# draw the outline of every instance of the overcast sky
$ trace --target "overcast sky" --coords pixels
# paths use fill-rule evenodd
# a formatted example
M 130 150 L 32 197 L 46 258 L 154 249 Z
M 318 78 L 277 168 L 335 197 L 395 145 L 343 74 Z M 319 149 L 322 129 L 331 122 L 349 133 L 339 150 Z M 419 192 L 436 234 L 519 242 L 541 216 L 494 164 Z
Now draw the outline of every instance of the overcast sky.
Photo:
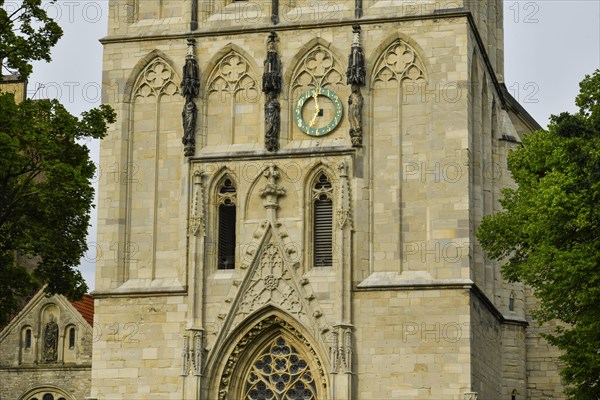
M 600 67 L 600 0 L 560 0 L 516 1 L 504 1 L 505 24 L 505 82 L 512 94 L 543 127 L 547 126 L 549 115 L 567 111 L 576 111 L 574 99 L 578 92 L 578 84 L 584 77 Z M 28 85 L 29 96 L 37 98 L 58 98 L 72 113 L 77 114 L 99 104 L 102 64 L 102 47 L 97 40 L 106 35 L 108 1 L 81 1 L 61 0 L 56 4 L 47 6 L 48 13 L 54 17 L 64 30 L 64 36 L 53 51 L 53 60 L 50 64 L 36 63 Z M 92 291 L 94 287 L 94 270 L 96 257 L 112 257 L 108 249 L 98 249 L 95 243 L 95 228 L 97 215 L 94 209 L 92 216 L 93 226 L 88 237 L 90 249 L 82 262 L 82 273 Z M 89 143 L 94 160 L 98 163 L 98 143 Z

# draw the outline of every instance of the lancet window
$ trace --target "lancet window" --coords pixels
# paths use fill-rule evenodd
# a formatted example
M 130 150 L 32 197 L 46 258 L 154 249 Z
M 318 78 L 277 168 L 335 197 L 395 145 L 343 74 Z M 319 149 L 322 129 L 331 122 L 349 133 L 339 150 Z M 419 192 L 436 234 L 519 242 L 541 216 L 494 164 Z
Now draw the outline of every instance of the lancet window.
M 228 177 L 226 177 L 218 190 L 218 261 L 217 265 L 218 269 L 235 269 L 236 232 L 236 202 L 237 194 L 234 182 Z
M 333 187 L 327 175 L 321 173 L 318 178 L 312 189 L 313 199 L 313 265 L 316 267 L 327 267 L 332 266 L 333 228 Z

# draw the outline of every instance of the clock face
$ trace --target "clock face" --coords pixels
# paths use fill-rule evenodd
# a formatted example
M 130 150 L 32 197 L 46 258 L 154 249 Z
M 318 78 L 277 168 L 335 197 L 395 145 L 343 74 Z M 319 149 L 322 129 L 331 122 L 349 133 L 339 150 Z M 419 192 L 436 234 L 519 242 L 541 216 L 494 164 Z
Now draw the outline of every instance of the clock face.
M 338 95 L 332 89 L 316 88 L 312 88 L 301 94 L 295 105 L 294 112 L 294 121 L 301 131 L 311 136 L 317 137 L 325 135 L 335 129 L 342 119 L 343 111 L 342 103 Z

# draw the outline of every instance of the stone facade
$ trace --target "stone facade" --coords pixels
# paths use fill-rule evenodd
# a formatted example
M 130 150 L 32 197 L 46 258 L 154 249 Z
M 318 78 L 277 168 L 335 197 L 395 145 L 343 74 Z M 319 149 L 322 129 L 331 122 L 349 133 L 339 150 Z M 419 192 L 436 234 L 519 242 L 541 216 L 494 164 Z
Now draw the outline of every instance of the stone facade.
M 93 302 L 89 296 L 78 302 L 72 303 L 60 295 L 47 297 L 42 290 L 31 299 L 23 309 L 0 333 L 0 398 L 4 400 L 31 400 L 35 399 L 78 400 L 89 396 L 91 383 L 92 334 Z
M 3 75 L 0 80 L 0 93 L 13 93 L 15 98 L 15 102 L 19 103 L 25 100 L 27 93 L 27 81 L 21 79 L 15 75 Z
M 98 243 L 114 255 L 97 260 L 96 321 L 101 332 L 93 350 L 92 396 L 99 399 L 183 399 L 300 398 L 337 399 L 456 399 L 543 398 L 528 388 L 526 299 L 523 287 L 503 282 L 498 265 L 486 259 L 473 234 L 484 216 L 499 209 L 500 189 L 512 184 L 506 166 L 506 153 L 537 125 L 503 88 L 502 1 L 467 2 L 366 0 L 360 1 L 132 1 L 111 3 L 108 34 L 104 40 L 104 100 L 115 108 L 119 118 L 101 144 L 101 164 L 106 172 L 100 184 Z M 362 76 L 349 84 L 345 75 L 349 67 Z

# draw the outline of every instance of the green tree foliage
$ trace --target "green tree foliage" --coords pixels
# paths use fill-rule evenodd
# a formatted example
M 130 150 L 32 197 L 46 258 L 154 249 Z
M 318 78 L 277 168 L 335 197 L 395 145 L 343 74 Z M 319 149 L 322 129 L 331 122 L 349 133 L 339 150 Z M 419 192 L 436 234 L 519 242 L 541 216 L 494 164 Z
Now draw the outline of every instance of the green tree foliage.
M 96 168 L 90 158 L 88 148 L 81 143 L 82 139 L 104 137 L 108 123 L 114 122 L 114 112 L 109 106 L 102 106 L 82 114 L 81 119 L 74 117 L 56 100 L 27 100 L 17 105 L 12 94 L 1 94 L 0 99 L 0 200 L 0 326 L 4 323 L 24 295 L 47 283 L 49 293 L 61 293 L 74 298 L 80 297 L 87 289 L 85 282 L 76 268 L 82 255 L 87 249 L 86 238 L 94 192 L 90 182 Z
M 1 94 L 0 99 L 0 318 L 0 326 L 25 294 L 47 283 L 49 292 L 64 294 L 72 298 L 79 298 L 87 289 L 84 280 L 76 268 L 82 255 L 87 249 L 86 238 L 94 192 L 90 182 L 96 168 L 90 158 L 88 148 L 81 143 L 82 139 L 104 137 L 108 123 L 114 122 L 115 115 L 111 107 L 103 105 L 82 114 L 81 119 L 74 117 L 56 100 L 27 100 L 17 105 L 12 94 Z
M 505 210 L 484 219 L 478 232 L 478 239 L 491 258 L 506 261 L 502 272 L 511 281 L 520 281 L 532 287 L 541 304 L 534 316 L 542 323 L 555 319 L 564 323 L 545 338 L 563 351 L 562 361 L 566 364 L 561 374 L 568 385 L 567 394 L 573 399 L 600 399 L 600 69 L 591 76 L 587 76 L 580 84 L 580 93 L 575 102 L 580 110 L 577 114 L 564 113 L 552 117 L 548 130 L 537 131 L 525 137 L 521 146 L 510 154 L 508 160 L 509 169 L 519 188 L 504 190 L 501 204 Z
M 43 0 L 18 0 L 10 1 L 0 0 L 0 77 L 3 73 L 16 71 L 22 79 L 27 79 L 32 70 L 31 62 L 38 60 L 50 61 L 50 51 L 60 38 L 63 32 L 59 25 L 49 17 L 41 4 Z

